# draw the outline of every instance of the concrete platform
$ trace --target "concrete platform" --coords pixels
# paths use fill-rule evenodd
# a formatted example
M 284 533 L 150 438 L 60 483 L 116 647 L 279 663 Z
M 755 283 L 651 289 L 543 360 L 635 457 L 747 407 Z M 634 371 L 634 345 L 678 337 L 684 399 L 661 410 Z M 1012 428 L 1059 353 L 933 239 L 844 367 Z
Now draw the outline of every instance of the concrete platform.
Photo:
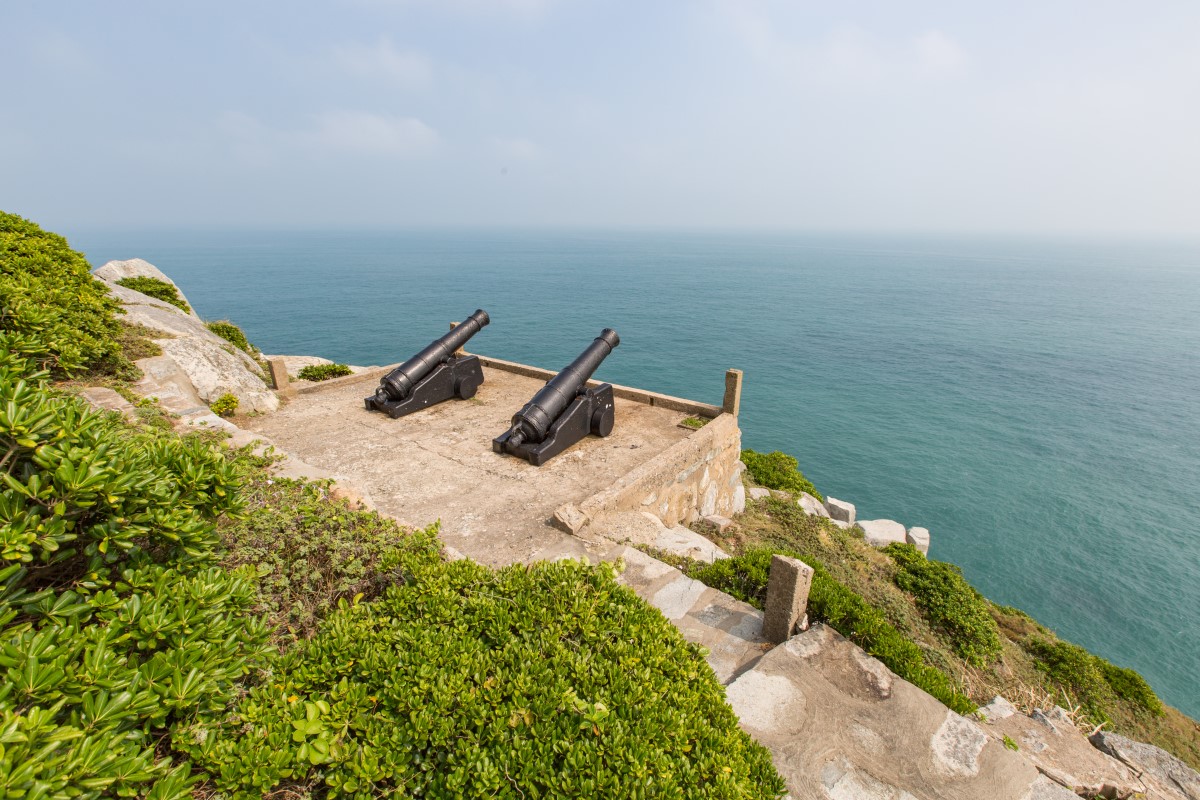
M 508 429 L 510 419 L 546 381 L 485 366 L 485 382 L 471 401 L 452 400 L 397 420 L 364 408 L 363 401 L 377 387 L 379 371 L 340 380 L 329 388 L 298 394 L 275 413 L 245 420 L 241 427 L 264 435 L 296 457 L 347 480 L 366 491 L 378 509 L 412 526 L 424 526 L 440 519 L 442 540 L 477 561 L 494 566 L 543 558 L 590 555 L 595 561 L 608 546 L 590 551 L 581 539 L 562 533 L 549 524 L 556 509 L 565 503 L 580 503 L 693 433 L 677 425 L 687 413 L 618 397 L 616 401 L 617 422 L 613 434 L 607 438 L 589 437 L 541 467 L 491 452 L 491 440 Z

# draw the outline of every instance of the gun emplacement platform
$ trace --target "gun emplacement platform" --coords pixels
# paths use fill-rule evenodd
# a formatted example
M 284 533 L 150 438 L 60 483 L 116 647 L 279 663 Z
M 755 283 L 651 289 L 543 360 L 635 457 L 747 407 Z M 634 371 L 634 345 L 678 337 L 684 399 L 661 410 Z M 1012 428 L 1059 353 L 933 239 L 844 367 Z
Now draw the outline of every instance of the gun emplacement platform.
M 629 478 L 652 470 L 667 455 L 674 460 L 654 474 L 642 477 L 632 490 L 630 510 L 646 510 L 661 516 L 679 514 L 688 501 L 703 505 L 710 471 L 713 492 L 721 479 L 720 498 L 738 462 L 737 421 L 719 407 L 613 386 L 618 423 L 608 437 L 587 436 L 538 468 L 523 459 L 494 453 L 492 438 L 510 427 L 512 414 L 543 388 L 553 372 L 478 356 L 486 378 L 472 399 L 439 403 L 398 419 L 364 408 L 363 398 L 393 366 L 305 388 L 279 411 L 244 421 L 245 428 L 264 434 L 299 459 L 341 477 L 367 492 L 378 509 L 407 524 L 422 527 L 440 519 L 442 540 L 478 561 L 495 565 L 562 554 L 564 538 L 583 555 L 582 544 L 551 526 L 556 512 L 565 505 L 580 504 Z M 674 481 L 686 472 L 683 487 L 692 497 L 667 503 L 667 492 L 638 488 L 647 480 Z M 726 417 L 726 422 L 694 431 L 679 426 L 686 416 Z M 721 454 L 714 455 L 714 444 L 692 452 L 689 445 L 721 429 Z M 653 492 L 654 503 L 641 504 Z

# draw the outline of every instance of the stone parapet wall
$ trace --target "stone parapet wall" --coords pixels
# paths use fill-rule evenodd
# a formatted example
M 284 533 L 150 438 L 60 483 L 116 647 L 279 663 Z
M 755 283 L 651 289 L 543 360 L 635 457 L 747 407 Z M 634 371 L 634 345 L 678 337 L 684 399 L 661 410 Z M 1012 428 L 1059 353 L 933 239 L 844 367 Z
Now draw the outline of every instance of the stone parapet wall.
M 645 511 L 655 514 L 669 527 L 680 524 L 688 525 L 703 517 L 715 514 L 727 516 L 744 511 L 745 492 L 742 482 L 741 441 L 737 418 L 728 414 L 721 414 L 690 436 L 627 473 L 611 486 L 577 504 L 567 504 L 556 510 L 555 523 L 561 528 L 575 534 L 590 522 L 609 514 L 633 511 Z

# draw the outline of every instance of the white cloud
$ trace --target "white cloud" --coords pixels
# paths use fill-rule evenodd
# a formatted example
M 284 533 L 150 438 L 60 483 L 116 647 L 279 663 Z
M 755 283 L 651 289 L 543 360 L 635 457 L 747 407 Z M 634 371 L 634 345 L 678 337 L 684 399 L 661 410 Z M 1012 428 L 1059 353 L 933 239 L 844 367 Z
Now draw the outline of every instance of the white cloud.
M 318 149 L 348 152 L 357 154 L 413 157 L 427 154 L 436 148 L 440 139 L 436 131 L 417 118 L 382 115 L 361 111 L 330 111 L 317 116 L 315 129 L 302 135 L 302 140 Z
M 352 75 L 365 78 L 380 78 L 404 87 L 414 89 L 427 87 L 432 80 L 433 68 L 428 58 L 418 52 L 398 49 L 386 37 L 373 44 L 359 43 L 345 43 L 332 48 L 332 59 L 339 68 Z
M 931 30 L 915 38 L 914 45 L 918 68 L 927 73 L 936 74 L 951 74 L 959 71 L 965 66 L 967 59 L 966 53 L 956 41 L 939 31 Z

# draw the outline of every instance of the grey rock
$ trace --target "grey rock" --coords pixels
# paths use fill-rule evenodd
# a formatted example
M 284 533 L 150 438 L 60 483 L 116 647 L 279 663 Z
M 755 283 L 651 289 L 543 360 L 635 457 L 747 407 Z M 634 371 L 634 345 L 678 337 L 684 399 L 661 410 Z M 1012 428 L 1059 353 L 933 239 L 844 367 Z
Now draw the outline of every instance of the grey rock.
M 895 542 L 906 543 L 906 531 L 903 525 L 895 521 L 886 519 L 868 520 L 858 521 L 857 525 L 864 531 L 864 538 L 870 544 L 877 547 L 883 547 Z
M 1155 746 L 1135 741 L 1120 735 L 1101 731 L 1090 737 L 1090 741 L 1098 750 L 1120 761 L 1139 772 L 1150 788 L 1156 788 L 1163 793 L 1174 791 L 1178 796 L 1187 800 L 1200 800 L 1200 774 L 1176 757 Z
M 832 519 L 848 523 L 852 525 L 856 522 L 856 508 L 854 504 L 831 497 L 827 497 L 825 503 L 828 514 Z
M 748 490 L 748 495 L 751 500 L 761 500 L 771 496 L 772 494 L 771 490 L 763 487 L 753 487 Z
M 729 530 L 734 525 L 733 520 L 723 516 L 714 514 L 702 518 L 702 522 L 708 527 L 718 533 L 722 534 Z
M 826 518 L 830 516 L 823 503 L 811 494 L 802 492 L 795 503 L 808 515 Z
M 913 527 L 908 530 L 906 534 L 905 541 L 910 544 L 914 545 L 922 554 L 928 556 L 930 544 L 930 534 L 928 530 L 922 527 Z
M 200 319 L 196 313 L 194 307 L 177 284 L 152 264 L 139 258 L 122 261 L 114 260 L 108 262 L 93 273 L 95 277 L 111 285 L 115 285 L 118 280 L 134 277 L 145 277 L 154 278 L 165 282 L 176 288 L 179 296 L 191 310 L 190 315 L 196 319 Z
M 998 695 L 987 705 L 980 708 L 978 713 L 983 717 L 984 721 L 996 721 L 1009 718 L 1015 714 L 1019 713 L 1015 706 L 1005 698 Z

